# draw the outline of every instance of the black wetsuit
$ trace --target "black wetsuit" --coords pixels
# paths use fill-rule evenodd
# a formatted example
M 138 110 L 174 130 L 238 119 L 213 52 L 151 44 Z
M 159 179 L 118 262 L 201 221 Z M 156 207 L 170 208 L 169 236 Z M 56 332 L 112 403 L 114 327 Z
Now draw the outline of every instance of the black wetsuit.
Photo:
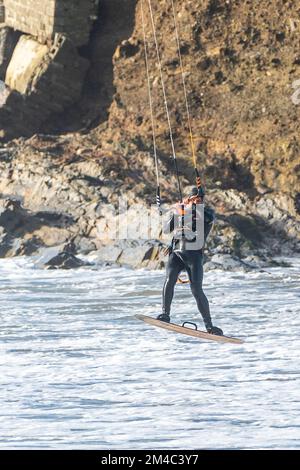
M 163 314 L 170 315 L 171 304 L 173 299 L 175 285 L 181 271 L 186 270 L 188 276 L 190 281 L 190 285 L 192 293 L 197 303 L 198 309 L 202 316 L 207 330 L 212 329 L 212 322 L 210 312 L 209 303 L 206 296 L 203 291 L 202 285 L 203 279 L 203 249 L 193 250 L 180 250 L 176 249 L 176 243 L 173 238 L 172 246 L 166 270 L 166 277 L 163 292 Z M 214 211 L 208 207 L 205 207 L 204 212 L 204 239 L 205 241 L 213 225 L 214 219 Z M 168 223 L 170 232 L 174 230 L 174 220 L 177 215 L 174 213 Z

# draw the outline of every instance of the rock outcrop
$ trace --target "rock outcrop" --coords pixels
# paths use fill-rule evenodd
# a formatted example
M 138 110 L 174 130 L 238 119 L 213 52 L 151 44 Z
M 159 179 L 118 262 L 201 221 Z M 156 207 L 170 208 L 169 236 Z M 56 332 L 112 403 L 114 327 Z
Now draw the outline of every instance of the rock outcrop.
M 165 243 L 158 229 L 147 239 L 112 240 L 111 235 L 118 221 L 114 212 L 120 200 L 126 196 L 132 209 L 128 214 L 134 231 L 142 229 L 136 205 L 146 211 L 154 197 L 156 183 L 152 153 L 152 134 L 145 66 L 140 0 L 23 0 L 0 0 L 0 109 L 0 141 L 6 142 L 0 150 L 0 192 L 2 200 L 20 202 L 13 212 L 16 218 L 25 217 L 23 232 L 4 223 L 8 214 L 2 216 L 2 256 L 35 252 L 38 246 L 52 247 L 74 242 L 75 254 L 96 251 L 97 261 L 159 268 L 165 261 L 162 254 Z M 297 2 L 278 0 L 254 0 L 248 3 L 237 0 L 176 0 L 175 7 L 181 38 L 181 50 L 198 162 L 208 190 L 208 200 L 218 211 L 218 223 L 208 243 L 208 251 L 212 255 L 211 268 L 225 264 L 233 269 L 238 265 L 248 269 L 270 263 L 270 257 L 299 252 L 300 178 L 300 147 L 298 126 L 300 107 L 300 64 L 299 47 L 300 25 Z M 186 114 L 170 0 L 152 2 L 181 180 L 185 190 L 193 182 L 194 176 L 190 153 Z M 170 141 L 148 8 L 148 0 L 144 0 L 151 86 L 153 93 L 155 129 L 163 198 L 167 202 L 177 197 L 176 186 L 170 154 Z
M 63 251 L 56 256 L 49 260 L 45 265 L 46 268 L 51 270 L 56 269 L 62 269 L 66 270 L 79 268 L 85 266 L 90 266 L 90 263 L 86 263 L 78 258 L 72 254 L 68 252 Z
M 300 27 L 298 4 L 291 1 L 254 0 L 248 3 L 238 0 L 200 0 L 192 1 L 180 0 L 175 2 L 178 23 L 180 28 L 183 63 L 196 146 L 200 165 L 207 179 L 214 183 L 219 182 L 223 189 L 235 189 L 255 193 L 271 191 L 281 192 L 292 196 L 295 201 L 300 189 L 300 148 L 299 135 L 300 99 L 296 100 L 296 93 L 300 94 L 300 54 L 299 49 Z M 138 135 L 143 142 L 151 142 L 151 123 L 145 74 L 142 25 L 139 2 L 137 7 L 135 28 L 133 33 L 126 43 L 121 44 L 114 57 L 114 81 L 117 93 L 110 109 L 109 124 L 118 137 L 124 139 L 123 128 L 132 140 Z M 189 140 L 185 107 L 174 29 L 171 1 L 153 2 L 156 28 L 163 62 L 163 68 L 176 148 L 181 161 L 180 167 L 182 172 L 189 174 Z M 150 20 L 146 1 L 144 1 L 149 52 L 150 79 L 152 84 L 158 146 L 162 153 L 169 154 L 168 125 L 163 106 L 162 94 Z
M 4 0 L 4 6 L 3 24 L 0 23 L 0 79 L 4 84 L 0 89 L 0 137 L 6 140 L 19 135 L 31 135 L 40 130 L 43 124 L 53 115 L 61 113 L 80 98 L 84 81 L 90 62 L 80 54 L 79 47 L 88 43 L 93 24 L 97 16 L 98 0 L 83 0 L 74 2 L 73 0 L 25 0 L 21 3 L 15 0 Z

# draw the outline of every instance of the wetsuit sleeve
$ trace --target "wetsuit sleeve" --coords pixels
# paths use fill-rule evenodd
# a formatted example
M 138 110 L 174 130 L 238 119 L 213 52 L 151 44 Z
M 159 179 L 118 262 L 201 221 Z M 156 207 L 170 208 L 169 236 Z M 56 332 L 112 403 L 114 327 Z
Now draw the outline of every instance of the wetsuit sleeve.
M 174 230 L 174 213 L 172 212 L 167 220 L 163 225 L 163 233 L 165 234 L 172 233 Z
M 215 221 L 215 211 L 211 208 L 207 206 L 205 206 L 204 211 L 204 239 L 206 240 L 212 228 Z

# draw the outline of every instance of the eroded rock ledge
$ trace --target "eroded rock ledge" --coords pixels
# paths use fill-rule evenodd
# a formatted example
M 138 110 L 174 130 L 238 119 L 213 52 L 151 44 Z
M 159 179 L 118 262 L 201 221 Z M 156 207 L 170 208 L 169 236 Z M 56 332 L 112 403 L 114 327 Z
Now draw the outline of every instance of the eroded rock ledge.
M 16 0 L 0 0 L 0 83 L 2 82 L 0 89 L 0 138 L 8 140 L 19 135 L 31 135 L 39 130 L 45 121 L 54 113 L 61 113 L 80 98 L 85 77 L 90 64 L 88 60 L 82 57 L 80 53 L 80 47 L 88 44 L 92 28 L 98 13 L 98 0 L 80 0 L 76 2 L 72 0 L 24 0 L 20 2 Z
M 116 221 L 112 208 L 117 207 L 120 198 L 127 197 L 129 208 L 138 204 L 147 211 L 154 198 L 154 186 L 151 154 L 135 150 L 134 155 L 101 155 L 97 160 L 98 142 L 85 141 L 85 148 L 80 136 L 70 135 L 59 139 L 48 136 L 36 136 L 27 141 L 19 140 L 0 149 L 0 230 L 1 246 L 0 257 L 41 253 L 41 248 L 54 248 L 53 257 L 63 253 L 74 255 L 94 252 L 94 259 L 99 262 L 140 267 L 158 268 L 163 267 L 165 260 L 163 253 L 167 241 L 161 239 L 161 232 L 155 233 L 152 240 L 111 240 L 109 234 Z M 300 251 L 299 233 L 300 226 L 292 199 L 282 195 L 266 194 L 251 199 L 244 193 L 233 190 L 222 190 L 215 188 L 208 191 L 208 201 L 217 211 L 217 222 L 206 248 L 207 269 L 249 269 L 271 265 L 274 256 L 292 256 Z M 175 184 L 173 178 L 168 177 L 163 188 L 163 195 L 169 199 L 176 196 L 172 193 Z M 130 209 L 129 224 L 138 228 L 140 214 Z M 136 159 L 133 170 L 127 162 Z

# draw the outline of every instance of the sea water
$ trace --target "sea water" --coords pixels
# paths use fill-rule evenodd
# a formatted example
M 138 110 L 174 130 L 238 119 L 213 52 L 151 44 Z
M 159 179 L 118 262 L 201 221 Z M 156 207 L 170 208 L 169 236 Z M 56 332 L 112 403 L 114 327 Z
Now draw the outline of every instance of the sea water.
M 0 309 L 1 314 L 0 345 L 0 448 L 5 449 L 257 449 L 300 448 L 300 300 L 299 296 L 300 262 L 293 259 L 291 268 L 275 268 L 249 273 L 216 271 L 205 275 L 205 290 L 209 298 L 214 322 L 227 334 L 243 338 L 246 344 L 234 345 L 204 341 L 155 328 L 133 318 L 135 314 L 157 315 L 160 311 L 163 272 L 105 267 L 82 268 L 70 271 L 49 271 L 38 268 L 34 260 L 27 257 L 0 261 Z M 188 286 L 176 286 L 172 320 L 178 323 L 190 320 L 202 325 Z

